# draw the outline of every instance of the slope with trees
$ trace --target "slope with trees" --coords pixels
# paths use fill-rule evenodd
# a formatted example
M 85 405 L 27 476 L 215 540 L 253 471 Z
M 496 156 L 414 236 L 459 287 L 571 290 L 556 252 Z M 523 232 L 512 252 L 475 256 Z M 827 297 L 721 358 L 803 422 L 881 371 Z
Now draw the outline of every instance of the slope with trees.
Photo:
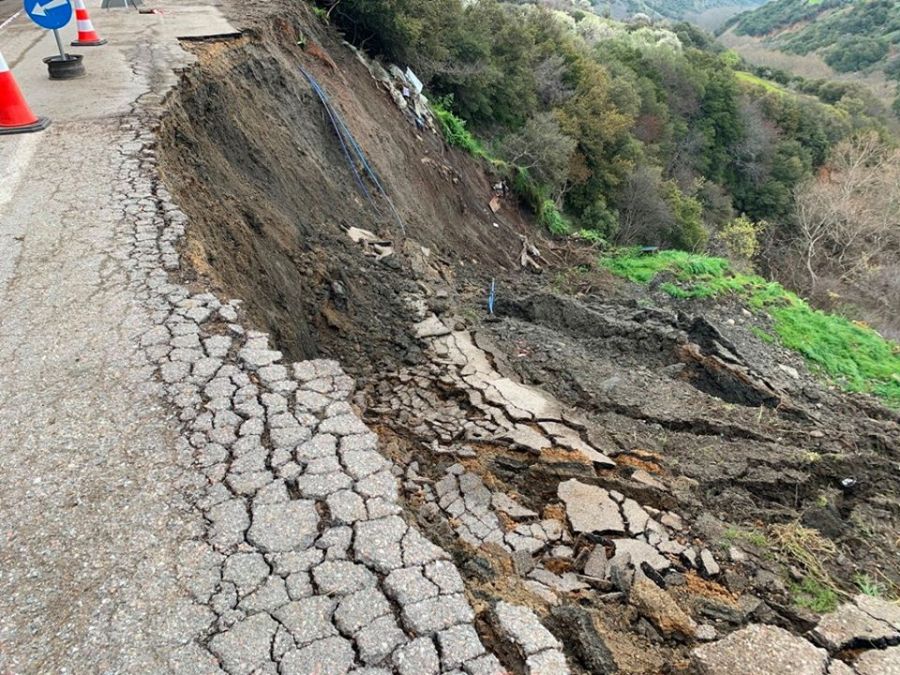
M 323 7 L 351 40 L 392 61 L 412 66 L 426 82 L 450 141 L 490 158 L 554 234 L 572 233 L 611 244 L 644 244 L 726 254 L 736 233 L 755 239 L 742 246 L 761 268 L 777 274 L 785 259 L 773 252 L 796 250 L 805 236 L 797 198 L 844 153 L 846 145 L 859 137 L 871 138 L 885 154 L 893 142 L 875 102 L 860 87 L 799 80 L 785 74 L 753 70 L 696 27 L 683 23 L 670 28 L 619 23 L 583 9 L 555 10 L 529 3 L 510 3 L 493 0 L 319 0 Z M 866 261 L 866 268 L 877 269 L 895 259 L 892 246 L 884 246 Z M 855 265 L 855 283 L 862 279 L 860 265 Z
M 892 0 L 774 0 L 764 6 L 737 16 L 728 24 L 737 34 L 761 37 L 772 47 L 790 54 L 805 55 L 813 53 L 820 55 L 827 65 L 839 73 L 867 72 L 876 71 L 900 83 L 900 4 Z M 900 96 L 896 107 L 900 112 Z

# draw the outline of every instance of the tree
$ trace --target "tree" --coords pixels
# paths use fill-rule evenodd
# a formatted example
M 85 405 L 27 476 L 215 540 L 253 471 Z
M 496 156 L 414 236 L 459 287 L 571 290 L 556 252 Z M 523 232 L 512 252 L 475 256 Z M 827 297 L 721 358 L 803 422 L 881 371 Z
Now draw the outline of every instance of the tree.
M 548 107 L 556 107 L 566 102 L 574 93 L 574 89 L 566 82 L 567 68 L 564 58 L 559 53 L 546 58 L 538 64 L 534 71 L 534 75 L 537 92 L 542 104 Z
M 576 93 L 561 110 L 561 121 L 564 132 L 578 142 L 578 148 L 573 159 L 573 179 L 567 201 L 579 215 L 596 204 L 598 198 L 606 198 L 613 193 L 630 171 L 636 150 L 630 131 L 637 113 L 639 104 L 634 93 L 617 89 L 606 68 L 582 56 L 575 65 L 577 84 Z
M 546 186 L 554 198 L 559 195 L 568 177 L 570 161 L 576 147 L 576 141 L 565 134 L 554 114 L 546 112 L 531 117 L 521 130 L 506 137 L 500 145 L 500 153 L 503 159 L 529 171 L 538 182 Z
M 619 208 L 619 230 L 617 240 L 622 245 L 636 245 L 663 244 L 669 231 L 673 228 L 675 223 L 672 209 L 662 195 L 663 182 L 660 168 L 642 164 L 631 173 L 618 192 L 617 201 Z
M 877 267 L 878 262 L 888 256 L 900 261 L 900 150 L 887 148 L 873 132 L 856 139 L 840 143 L 836 148 L 828 165 L 818 177 L 805 183 L 797 190 L 795 198 L 795 217 L 797 228 L 795 246 L 804 264 L 810 289 L 814 291 L 820 275 L 829 273 L 841 281 L 854 281 Z

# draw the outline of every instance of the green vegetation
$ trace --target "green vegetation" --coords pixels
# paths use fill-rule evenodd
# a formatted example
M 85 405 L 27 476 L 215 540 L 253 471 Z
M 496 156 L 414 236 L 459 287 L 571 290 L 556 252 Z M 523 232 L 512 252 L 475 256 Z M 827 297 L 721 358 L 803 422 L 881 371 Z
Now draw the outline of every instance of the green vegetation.
M 801 22 L 807 22 L 830 10 L 851 4 L 854 0 L 821 0 L 814 2 L 807 0 L 773 0 L 756 9 L 744 13 L 731 20 L 727 25 L 734 25 L 739 34 L 762 36 Z
M 740 542 L 744 542 L 762 551 L 769 549 L 770 543 L 764 532 L 754 529 L 743 529 L 736 527 L 729 527 L 723 532 L 722 539 L 722 546 L 727 547 Z
M 466 122 L 454 114 L 449 108 L 452 104 L 452 97 L 432 102 L 432 108 L 445 138 L 450 145 L 458 147 L 475 156 L 486 158 L 487 153 L 481 144 L 466 127 Z
M 885 585 L 877 581 L 867 574 L 863 573 L 857 573 L 854 577 L 854 582 L 861 593 L 873 597 L 880 598 L 885 596 L 886 592 Z
M 765 91 L 781 95 L 787 95 L 791 93 L 777 82 L 765 79 L 749 72 L 738 71 L 734 74 L 738 80 L 743 83 L 761 88 Z
M 861 71 L 876 65 L 884 69 L 890 67 L 887 58 L 893 46 L 900 44 L 900 4 L 892 0 L 822 0 L 816 3 L 805 0 L 775 0 L 760 8 L 741 15 L 734 20 L 738 34 L 772 36 L 776 47 L 787 52 L 804 55 L 818 50 L 829 65 L 839 72 Z M 800 24 L 794 29 L 778 35 L 772 33 Z
M 678 251 L 665 251 L 655 255 L 642 255 L 635 248 L 601 259 L 601 264 L 612 273 L 636 283 L 646 284 L 659 277 L 663 280 L 659 287 L 673 297 L 681 299 L 699 299 L 733 295 L 744 299 L 751 308 L 767 312 L 772 317 L 772 331 L 781 344 L 802 354 L 810 364 L 848 391 L 872 393 L 886 400 L 891 405 L 900 407 L 900 346 L 885 339 L 869 328 L 852 322 L 843 317 L 813 309 L 806 302 L 777 283 L 768 281 L 758 276 L 735 272 L 728 260 Z
M 774 549 L 786 561 L 802 570 L 805 576 L 800 584 L 791 584 L 790 589 L 793 600 L 798 606 L 806 607 L 820 613 L 833 611 L 837 607 L 840 590 L 828 572 L 826 566 L 827 561 L 837 555 L 837 547 L 832 541 L 823 537 L 817 530 L 804 527 L 796 522 L 770 525 L 768 530 Z
M 720 7 L 730 8 L 735 6 L 752 7 L 760 5 L 765 0 L 617 0 L 611 3 L 614 16 L 632 16 L 637 13 L 643 13 L 652 18 L 662 18 L 676 20 L 680 20 L 697 13 Z M 602 8 L 607 4 L 599 0 L 595 4 Z
M 839 599 L 837 593 L 833 589 L 812 577 L 807 577 L 799 584 L 792 584 L 790 588 L 793 601 L 798 606 L 807 608 L 818 613 L 828 613 L 833 611 L 837 608 Z
M 878 124 L 866 105 L 825 105 L 809 97 L 786 96 L 786 89 L 744 69 L 738 56 L 719 47 L 709 35 L 685 23 L 667 27 L 618 23 L 590 10 L 586 3 L 434 0 L 315 0 L 351 41 L 391 62 L 411 66 L 425 83 L 447 142 L 482 158 L 497 158 L 527 205 L 552 232 L 593 231 L 604 241 L 649 244 L 703 252 L 714 241 L 718 230 L 742 213 L 753 221 L 788 222 L 795 189 L 825 162 L 829 148 L 856 131 Z M 648 3 L 679 12 L 691 5 L 700 10 L 716 4 L 711 0 Z M 526 171 L 527 181 L 520 181 L 517 168 Z

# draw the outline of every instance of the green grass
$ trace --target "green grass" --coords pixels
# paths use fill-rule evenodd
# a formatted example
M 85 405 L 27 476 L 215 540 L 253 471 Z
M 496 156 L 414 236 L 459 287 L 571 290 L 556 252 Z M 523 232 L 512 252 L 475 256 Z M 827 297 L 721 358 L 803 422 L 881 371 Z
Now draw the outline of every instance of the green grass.
M 736 71 L 735 74 L 736 79 L 747 84 L 761 88 L 767 91 L 784 95 L 791 93 L 780 85 L 772 81 L 764 79 L 746 71 Z
M 884 585 L 875 580 L 867 574 L 863 573 L 859 573 L 854 576 L 854 582 L 860 592 L 868 596 L 878 598 L 884 597 L 886 590 Z
M 808 575 L 800 584 L 792 584 L 790 588 L 793 601 L 796 605 L 810 609 L 820 614 L 834 611 L 838 604 L 838 596 L 835 591 Z
M 764 532 L 754 529 L 742 529 L 733 526 L 726 529 L 722 535 L 722 546 L 726 548 L 742 541 L 764 551 L 770 547 L 770 543 Z
M 850 321 L 844 317 L 814 309 L 803 300 L 780 285 L 757 276 L 733 272 L 727 260 L 678 251 L 665 251 L 655 255 L 642 256 L 637 249 L 628 249 L 601 260 L 601 264 L 612 273 L 636 283 L 647 284 L 663 273 L 669 278 L 659 287 L 673 297 L 686 300 L 720 297 L 730 295 L 742 298 L 751 308 L 767 312 L 772 317 L 774 337 L 756 328 L 756 335 L 768 342 L 776 338 L 781 344 L 802 354 L 812 367 L 819 370 L 847 391 L 873 393 L 895 407 L 900 407 L 900 345 L 885 339 L 869 328 Z

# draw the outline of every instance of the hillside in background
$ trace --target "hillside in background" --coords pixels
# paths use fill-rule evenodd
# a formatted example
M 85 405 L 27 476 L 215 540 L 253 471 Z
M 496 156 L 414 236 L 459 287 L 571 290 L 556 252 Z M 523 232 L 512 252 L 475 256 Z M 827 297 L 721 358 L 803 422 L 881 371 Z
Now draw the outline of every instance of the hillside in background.
M 850 0 L 775 0 L 759 8 L 742 14 L 728 22 L 735 34 L 762 38 L 767 45 L 786 53 L 804 56 L 812 54 L 819 56 L 837 73 L 883 73 L 889 80 L 900 81 L 900 4 L 892 0 L 867 0 L 854 2 Z
M 614 0 L 608 3 L 600 0 L 593 4 L 601 12 L 608 8 L 612 17 L 626 20 L 637 13 L 643 13 L 654 19 L 689 20 L 709 29 L 713 29 L 732 16 L 751 8 L 759 7 L 765 0 Z

